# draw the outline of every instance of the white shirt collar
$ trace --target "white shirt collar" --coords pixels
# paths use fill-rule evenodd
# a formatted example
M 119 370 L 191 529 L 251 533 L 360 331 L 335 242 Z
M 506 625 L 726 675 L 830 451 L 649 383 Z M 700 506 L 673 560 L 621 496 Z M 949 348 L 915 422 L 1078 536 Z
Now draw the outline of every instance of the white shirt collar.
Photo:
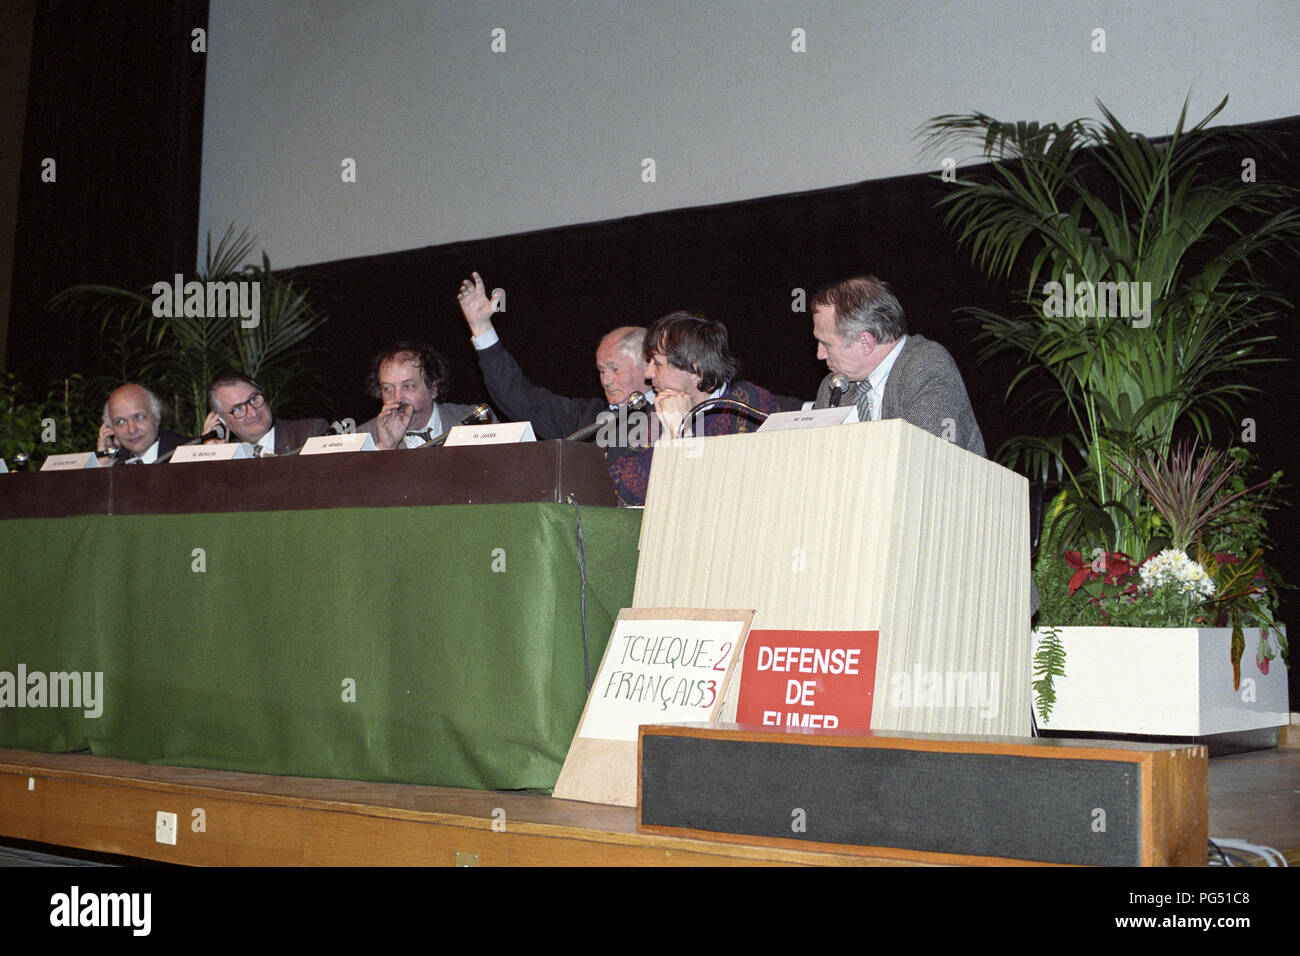
M 874 417 L 878 419 L 881 410 L 883 391 L 887 379 L 893 366 L 906 343 L 908 337 L 904 335 L 897 342 L 885 358 L 868 377 L 868 381 L 873 394 L 872 409 Z
M 127 459 L 127 462 L 138 459 L 142 463 L 148 464 L 155 463 L 158 459 L 160 439 L 154 442 L 145 452 L 137 456 L 133 455 Z
M 252 443 L 255 450 L 258 445 L 262 446 L 262 455 L 273 455 L 275 446 L 275 424 L 257 441 Z
M 434 402 L 427 424 L 419 425 L 413 422 L 407 428 L 407 432 L 429 430 L 430 439 L 440 436 L 443 430 L 438 403 Z M 414 448 L 422 446 L 425 442 L 421 438 L 407 434 L 404 439 L 405 448 Z

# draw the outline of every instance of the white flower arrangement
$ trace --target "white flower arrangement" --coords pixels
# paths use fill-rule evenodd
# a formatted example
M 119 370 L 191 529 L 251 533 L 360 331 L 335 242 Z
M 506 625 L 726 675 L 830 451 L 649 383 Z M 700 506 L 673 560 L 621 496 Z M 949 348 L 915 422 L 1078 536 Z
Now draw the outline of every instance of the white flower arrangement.
M 1202 565 L 1191 559 L 1180 549 L 1166 549 L 1144 562 L 1138 570 L 1144 586 L 1152 590 L 1165 586 L 1173 586 L 1179 593 L 1195 597 L 1199 601 L 1212 597 L 1215 592 L 1215 584 Z

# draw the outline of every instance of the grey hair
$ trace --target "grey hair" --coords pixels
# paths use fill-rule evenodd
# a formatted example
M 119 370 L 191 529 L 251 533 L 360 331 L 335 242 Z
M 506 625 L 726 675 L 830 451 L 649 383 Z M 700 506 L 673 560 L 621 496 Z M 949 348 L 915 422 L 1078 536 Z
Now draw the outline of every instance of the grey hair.
M 618 340 L 617 345 L 619 351 L 639 361 L 642 359 L 644 344 L 647 330 L 643 327 L 635 327 Z
M 834 309 L 836 333 L 844 344 L 858 338 L 863 331 L 869 332 L 876 341 L 883 344 L 894 342 L 907 334 L 907 325 L 903 308 L 886 283 L 872 276 L 850 278 L 824 287 L 814 296 L 812 303 L 814 311 L 819 307 L 830 307 Z

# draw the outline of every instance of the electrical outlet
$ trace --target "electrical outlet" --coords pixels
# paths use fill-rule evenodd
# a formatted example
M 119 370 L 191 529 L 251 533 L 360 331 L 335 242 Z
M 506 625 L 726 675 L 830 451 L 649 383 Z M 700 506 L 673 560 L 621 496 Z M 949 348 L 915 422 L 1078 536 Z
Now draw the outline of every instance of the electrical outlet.
M 156 821 L 156 843 L 175 846 L 177 842 L 177 835 L 178 815 L 172 812 L 158 811 Z

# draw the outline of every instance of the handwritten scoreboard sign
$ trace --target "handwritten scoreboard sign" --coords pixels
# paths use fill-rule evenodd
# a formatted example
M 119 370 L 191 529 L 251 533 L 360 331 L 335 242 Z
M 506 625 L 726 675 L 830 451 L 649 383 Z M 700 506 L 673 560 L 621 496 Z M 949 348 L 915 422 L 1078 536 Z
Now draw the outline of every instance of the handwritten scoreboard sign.
M 715 722 L 736 670 L 753 615 L 753 610 L 653 609 L 623 609 L 615 623 L 570 750 L 554 790 L 554 797 L 635 806 L 638 727 L 643 724 Z
M 870 730 L 870 725 L 879 640 L 879 631 L 754 630 L 748 640 L 742 668 L 736 720 L 741 723 L 825 729 Z
M 621 619 L 617 621 L 600 669 L 592 687 L 591 701 L 578 732 L 584 737 L 637 742 L 639 724 L 711 721 L 720 705 L 736 654 L 743 641 L 743 628 L 738 621 Z

